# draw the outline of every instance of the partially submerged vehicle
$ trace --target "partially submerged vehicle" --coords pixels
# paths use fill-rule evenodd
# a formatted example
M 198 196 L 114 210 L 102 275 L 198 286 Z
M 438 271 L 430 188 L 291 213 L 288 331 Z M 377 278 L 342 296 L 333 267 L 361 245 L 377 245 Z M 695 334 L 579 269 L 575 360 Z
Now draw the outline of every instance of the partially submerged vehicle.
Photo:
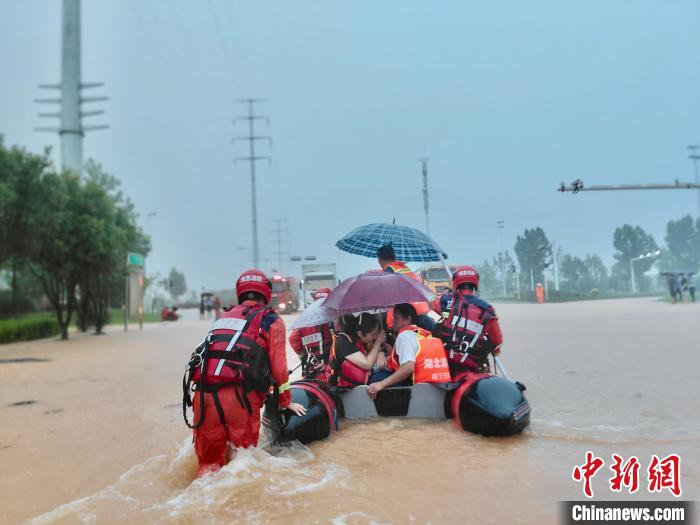
M 525 385 L 485 372 L 475 372 L 459 383 L 421 383 L 410 386 L 391 387 L 380 391 L 375 400 L 371 399 L 364 385 L 343 391 L 337 390 L 323 380 L 304 380 L 293 382 L 291 386 L 292 400 L 305 406 L 308 412 L 303 416 L 293 415 L 286 410 L 277 415 L 266 406 L 265 418 L 272 431 L 277 442 L 282 443 L 296 440 L 304 444 L 323 439 L 338 429 L 339 419 L 358 420 L 373 419 L 381 417 L 399 417 L 433 419 L 454 419 L 463 430 L 489 436 L 507 436 L 521 433 L 529 424 L 531 408 L 524 395 Z

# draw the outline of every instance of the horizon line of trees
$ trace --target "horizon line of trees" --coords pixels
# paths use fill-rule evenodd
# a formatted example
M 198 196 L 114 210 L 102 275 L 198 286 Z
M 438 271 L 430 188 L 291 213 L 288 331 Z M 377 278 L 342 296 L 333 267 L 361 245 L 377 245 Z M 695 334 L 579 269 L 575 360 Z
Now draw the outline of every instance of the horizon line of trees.
M 700 266 L 700 219 L 694 219 L 688 214 L 677 220 L 670 220 L 667 224 L 664 246 L 660 246 L 653 237 L 641 227 L 624 224 L 613 231 L 614 262 L 609 269 L 598 254 L 587 254 L 582 257 L 565 253 L 559 245 L 555 248 L 541 227 L 527 228 L 517 237 L 514 245 L 515 259 L 508 250 L 477 266 L 481 276 L 482 290 L 485 294 L 493 296 L 503 295 L 503 284 L 505 279 L 507 295 L 512 295 L 520 284 L 521 292 L 530 293 L 534 283 L 543 282 L 551 283 L 550 292 L 554 289 L 553 264 L 557 259 L 561 292 L 576 295 L 594 296 L 603 293 L 626 293 L 631 289 L 630 261 L 644 254 L 662 252 L 657 256 L 634 261 L 635 281 L 641 293 L 648 293 L 662 283 L 656 283 L 644 274 L 656 265 L 663 271 L 696 272 Z
M 127 253 L 131 251 L 147 255 L 150 250 L 150 240 L 137 224 L 133 203 L 119 191 L 119 180 L 105 172 L 99 164 L 89 160 L 85 164 L 83 177 L 70 171 L 56 169 L 49 157 L 49 148 L 41 154 L 34 154 L 18 146 L 6 147 L 0 135 L 0 268 L 10 275 L 12 310 L 15 316 L 19 313 L 21 297 L 45 296 L 54 312 L 59 325 L 62 339 L 68 339 L 68 329 L 75 314 L 79 330 L 86 331 L 92 327 L 100 334 L 109 317 L 110 307 L 115 304 L 121 305 L 124 295 Z

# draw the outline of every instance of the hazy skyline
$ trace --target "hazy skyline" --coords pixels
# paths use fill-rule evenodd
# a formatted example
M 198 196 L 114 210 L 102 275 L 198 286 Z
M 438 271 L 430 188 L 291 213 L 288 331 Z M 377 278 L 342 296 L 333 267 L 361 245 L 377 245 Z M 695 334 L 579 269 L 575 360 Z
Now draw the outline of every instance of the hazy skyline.
M 258 165 L 258 220 L 265 271 L 276 265 L 275 220 L 285 219 L 291 242 L 286 255 L 316 255 L 319 262 L 337 262 L 342 277 L 376 265 L 372 260 L 342 253 L 333 244 L 353 227 L 370 222 L 392 222 L 424 228 L 419 156 L 430 156 L 431 234 L 456 263 L 480 263 L 501 249 L 496 220 L 505 220 L 504 240 L 508 250 L 525 227 L 542 226 L 550 239 L 572 254 L 598 253 L 611 264 L 613 229 L 625 223 L 642 226 L 662 244 L 667 220 L 698 213 L 696 191 L 682 191 L 563 195 L 554 191 L 559 183 L 581 178 L 586 184 L 670 182 L 694 179 L 686 145 L 700 142 L 700 73 L 694 59 L 700 46 L 700 6 L 694 2 L 502 2 L 497 5 L 469 2 L 264 2 L 108 0 L 82 3 L 83 81 L 105 81 L 106 114 L 93 121 L 110 123 L 110 130 L 87 133 L 83 152 L 121 180 L 124 192 L 134 201 L 145 230 L 147 212 L 158 212 L 151 222 L 154 248 L 148 270 L 166 273 L 173 265 L 185 273 L 190 289 L 231 287 L 238 272 L 251 264 L 250 181 L 248 164 L 232 162 L 246 151 L 230 139 L 246 130 L 231 120 L 246 109 L 234 100 L 251 95 L 269 100 L 257 109 L 269 117 L 273 148 L 259 147 L 273 158 L 272 166 Z M 60 80 L 60 0 L 6 1 L 1 1 L 2 81 L 0 85 L 0 131 L 8 145 L 17 144 L 37 152 L 49 144 L 58 163 L 58 135 L 34 132 L 33 127 L 48 124 L 33 99 L 46 94 L 36 85 Z

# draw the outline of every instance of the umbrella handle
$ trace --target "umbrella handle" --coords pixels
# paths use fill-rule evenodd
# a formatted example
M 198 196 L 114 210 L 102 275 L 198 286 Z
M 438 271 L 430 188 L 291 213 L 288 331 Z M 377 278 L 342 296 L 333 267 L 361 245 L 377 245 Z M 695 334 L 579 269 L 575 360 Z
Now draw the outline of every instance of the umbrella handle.
M 510 377 L 508 375 L 505 369 L 500 360 L 498 356 L 493 356 L 496 368 L 505 379 L 512 381 Z
M 449 277 L 450 281 L 452 280 L 453 276 L 453 275 L 441 253 L 439 249 L 437 249 L 438 256 L 440 261 L 444 267 Z

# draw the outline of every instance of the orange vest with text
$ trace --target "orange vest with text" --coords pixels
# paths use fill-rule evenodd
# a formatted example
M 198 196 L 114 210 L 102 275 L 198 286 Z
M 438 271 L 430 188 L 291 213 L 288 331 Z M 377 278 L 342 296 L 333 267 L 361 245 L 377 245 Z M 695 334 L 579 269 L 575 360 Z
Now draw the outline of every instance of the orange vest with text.
M 410 331 L 415 332 L 418 342 L 419 349 L 416 355 L 415 362 L 415 367 L 413 377 L 413 383 L 420 383 L 449 382 L 451 379 L 447 357 L 443 344 L 441 340 L 432 336 L 428 331 L 413 325 L 400 329 L 399 333 L 406 331 Z M 398 370 L 400 366 L 397 358 L 395 346 L 391 350 L 388 361 L 389 368 L 393 371 Z
M 418 281 L 422 283 L 421 278 L 409 269 L 406 264 L 400 261 L 395 261 L 386 265 L 385 268 L 388 267 L 392 269 L 394 273 L 399 273 Z M 430 305 L 426 302 L 415 302 L 410 304 L 416 309 L 417 315 L 426 315 L 430 310 Z M 393 307 L 387 311 L 387 327 L 392 328 L 393 326 Z

